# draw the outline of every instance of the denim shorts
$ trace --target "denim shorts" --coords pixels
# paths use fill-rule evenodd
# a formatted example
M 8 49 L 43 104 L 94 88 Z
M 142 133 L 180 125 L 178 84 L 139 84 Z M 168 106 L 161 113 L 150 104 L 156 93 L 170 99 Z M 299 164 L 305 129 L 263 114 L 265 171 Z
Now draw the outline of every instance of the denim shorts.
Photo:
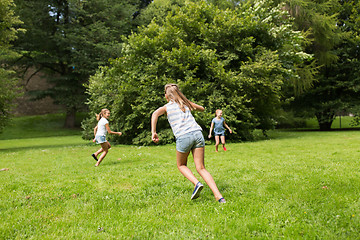
M 221 133 L 215 133 L 215 136 L 225 136 L 225 132 Z
M 179 152 L 186 153 L 195 148 L 200 148 L 205 146 L 205 141 L 203 135 L 201 131 L 195 131 L 183 135 L 177 138 L 176 139 L 176 150 Z
M 96 135 L 95 138 L 96 143 L 99 144 L 106 142 L 107 142 L 106 137 L 107 136 L 102 136 Z

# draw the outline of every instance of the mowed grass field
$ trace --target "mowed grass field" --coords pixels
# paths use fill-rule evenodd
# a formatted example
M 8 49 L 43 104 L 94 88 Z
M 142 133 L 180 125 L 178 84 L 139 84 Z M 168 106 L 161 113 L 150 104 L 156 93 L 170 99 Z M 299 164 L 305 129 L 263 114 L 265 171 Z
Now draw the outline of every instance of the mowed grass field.
M 243 143 L 227 143 L 228 152 L 215 153 L 213 144 L 206 145 L 205 162 L 207 168 L 212 174 L 227 203 L 221 205 L 215 201 L 211 191 L 206 185 L 199 199 L 190 201 L 193 185 L 181 175 L 176 166 L 175 145 L 145 147 L 118 145 L 112 148 L 100 167 L 95 168 L 91 154 L 98 149 L 97 145 L 81 139 L 80 130 L 64 131 L 59 116 L 49 116 L 17 118 L 0 137 L 0 169 L 9 168 L 0 172 L 0 239 L 283 239 L 360 239 L 360 131 L 333 131 L 327 132 L 305 131 L 269 131 L 270 139 Z M 188 166 L 195 172 L 194 164 L 190 157 Z

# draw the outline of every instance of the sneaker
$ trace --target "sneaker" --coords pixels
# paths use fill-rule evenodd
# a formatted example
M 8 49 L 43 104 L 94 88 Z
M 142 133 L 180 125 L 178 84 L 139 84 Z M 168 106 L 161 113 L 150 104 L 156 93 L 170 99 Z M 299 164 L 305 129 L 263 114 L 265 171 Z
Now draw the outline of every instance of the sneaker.
M 225 203 L 226 203 L 226 200 L 224 198 L 220 198 L 218 201 L 220 204 Z
M 92 154 L 92 157 L 97 161 L 98 161 L 97 156 L 96 158 L 95 154 Z
M 223 150 L 226 151 L 227 151 L 226 147 L 223 147 Z
M 200 195 L 200 193 L 203 188 L 203 184 L 202 184 L 199 182 L 198 182 L 195 187 L 193 193 L 191 197 L 191 200 L 198 198 Z

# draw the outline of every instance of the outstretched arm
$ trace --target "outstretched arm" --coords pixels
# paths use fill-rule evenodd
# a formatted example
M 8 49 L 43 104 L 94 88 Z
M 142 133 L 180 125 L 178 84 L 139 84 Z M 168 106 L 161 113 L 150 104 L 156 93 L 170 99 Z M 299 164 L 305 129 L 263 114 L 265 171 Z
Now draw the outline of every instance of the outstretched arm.
M 190 101 L 190 102 L 192 106 L 195 111 L 199 111 L 203 112 L 204 111 L 204 107 L 195 103 L 194 103 Z
M 156 143 L 159 141 L 159 138 L 157 134 L 156 129 L 158 118 L 160 116 L 166 113 L 166 107 L 164 106 L 157 109 L 157 110 L 153 112 L 151 120 L 151 124 L 152 140 L 153 141 Z
M 97 131 L 98 127 L 97 125 L 94 129 L 94 136 L 95 138 Z
M 115 134 L 121 136 L 122 134 L 122 132 L 117 132 L 111 131 L 110 126 L 109 128 L 109 124 L 106 124 L 105 126 L 107 130 L 108 133 L 111 134 Z
M 214 126 L 214 124 L 212 121 L 211 125 L 208 138 L 211 138 L 211 134 L 213 130 Z
M 224 125 L 229 131 L 231 135 L 232 131 L 228 125 L 227 125 L 225 121 L 224 120 Z
M 97 125 L 94 129 L 94 135 L 93 142 L 97 141 L 95 139 L 95 138 L 97 131 L 98 127 Z

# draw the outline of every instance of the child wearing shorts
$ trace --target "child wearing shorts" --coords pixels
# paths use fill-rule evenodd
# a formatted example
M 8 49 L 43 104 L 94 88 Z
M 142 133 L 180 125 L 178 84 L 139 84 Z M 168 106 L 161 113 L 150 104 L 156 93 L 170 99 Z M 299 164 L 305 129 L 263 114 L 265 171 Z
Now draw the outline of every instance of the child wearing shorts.
M 208 137 L 211 138 L 211 134 L 213 129 L 214 129 L 215 141 L 215 151 L 218 152 L 219 139 L 219 137 L 223 146 L 223 150 L 226 151 L 227 151 L 226 147 L 225 146 L 225 130 L 224 125 L 229 131 L 231 135 L 232 131 L 228 125 L 226 124 L 225 120 L 222 116 L 223 112 L 221 111 L 223 110 L 217 109 L 215 115 L 216 117 L 212 119 L 209 135 Z
M 159 140 L 156 128 L 158 117 L 166 113 L 168 120 L 176 139 L 176 152 L 177 166 L 180 172 L 190 181 L 194 184 L 194 190 L 190 200 L 198 198 L 203 187 L 203 184 L 198 180 L 187 166 L 187 160 L 191 151 L 192 153 L 195 165 L 197 171 L 211 189 L 216 200 L 220 203 L 224 203 L 226 202 L 219 191 L 213 178 L 209 172 L 205 169 L 204 160 L 204 153 L 205 141 L 203 136 L 201 127 L 197 123 L 191 113 L 191 110 L 200 111 L 204 111 L 204 107 L 196 104 L 188 100 L 181 92 L 176 84 L 167 84 L 165 87 L 165 98 L 169 102 L 152 113 L 151 123 L 152 139 L 156 144 Z

